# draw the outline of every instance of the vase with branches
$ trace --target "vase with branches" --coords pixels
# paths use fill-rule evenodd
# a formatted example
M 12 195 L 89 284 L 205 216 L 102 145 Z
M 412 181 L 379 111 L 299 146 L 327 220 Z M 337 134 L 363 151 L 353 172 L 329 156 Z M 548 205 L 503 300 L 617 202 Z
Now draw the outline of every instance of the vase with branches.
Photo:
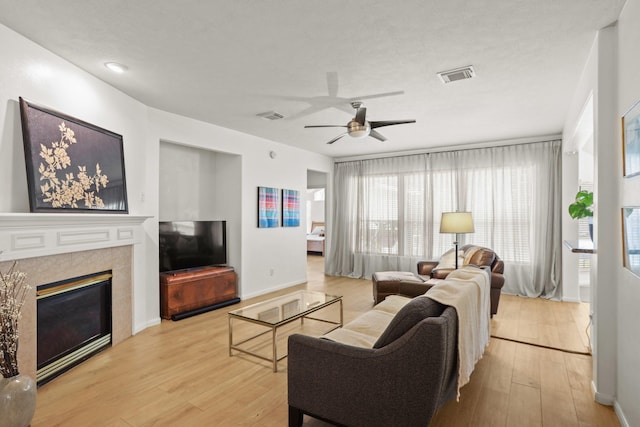
M 0 380 L 0 426 L 14 427 L 24 427 L 29 425 L 34 414 L 36 402 L 36 383 L 30 376 L 19 374 L 18 362 L 19 321 L 21 316 L 21 311 L 28 293 L 31 288 L 26 282 L 26 274 L 16 269 L 17 264 L 15 261 L 6 273 L 0 272 L 0 372 L 2 376 Z
M 14 262 L 10 269 L 5 273 L 0 272 L 0 372 L 4 378 L 10 378 L 19 374 L 17 357 L 19 334 L 19 320 L 21 316 L 21 312 L 27 293 L 31 288 L 26 282 L 26 274 L 16 269 L 16 262 Z

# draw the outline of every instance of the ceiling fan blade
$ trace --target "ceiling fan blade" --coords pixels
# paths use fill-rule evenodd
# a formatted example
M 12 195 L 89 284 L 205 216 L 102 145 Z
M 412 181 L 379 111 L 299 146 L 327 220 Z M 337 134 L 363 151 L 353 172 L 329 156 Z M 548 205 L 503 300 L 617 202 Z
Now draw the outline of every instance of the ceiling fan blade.
M 348 127 L 345 125 L 305 125 L 304 128 L 317 128 L 334 127 Z
M 337 97 L 339 84 L 338 79 L 338 73 L 334 71 L 332 72 L 327 72 L 327 79 L 328 95 L 331 97 Z
M 395 121 L 371 121 L 369 122 L 372 129 L 378 128 L 381 127 L 393 125 L 404 124 L 414 123 L 417 121 L 413 120 L 397 120 Z
M 338 140 L 348 134 L 346 133 L 344 133 L 336 137 L 328 142 L 326 143 L 328 144 L 332 144 Z
M 355 120 L 361 125 L 364 126 L 365 124 L 366 113 L 366 109 L 365 107 L 361 107 L 357 109 L 356 114 Z
M 324 109 L 324 107 L 320 106 L 313 105 L 299 112 L 286 117 L 286 120 L 294 120 L 320 111 Z
M 375 94 L 356 97 L 351 98 L 350 100 L 353 101 L 357 101 L 361 100 L 378 98 L 383 97 L 400 95 L 404 94 L 404 91 L 393 91 L 395 92 L 390 92 Z
M 374 130 L 371 130 L 369 134 L 369 136 L 370 136 L 382 142 L 385 142 L 387 139 L 382 135 L 378 132 Z

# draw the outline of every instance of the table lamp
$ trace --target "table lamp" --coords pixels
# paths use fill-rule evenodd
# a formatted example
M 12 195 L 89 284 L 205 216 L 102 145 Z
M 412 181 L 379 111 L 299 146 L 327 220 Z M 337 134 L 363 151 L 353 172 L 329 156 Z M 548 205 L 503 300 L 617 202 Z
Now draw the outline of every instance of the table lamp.
M 451 233 L 456 234 L 454 243 L 455 249 L 455 269 L 458 269 L 458 234 L 474 233 L 474 228 L 473 221 L 471 212 L 443 212 L 442 214 L 440 228 L 440 233 Z

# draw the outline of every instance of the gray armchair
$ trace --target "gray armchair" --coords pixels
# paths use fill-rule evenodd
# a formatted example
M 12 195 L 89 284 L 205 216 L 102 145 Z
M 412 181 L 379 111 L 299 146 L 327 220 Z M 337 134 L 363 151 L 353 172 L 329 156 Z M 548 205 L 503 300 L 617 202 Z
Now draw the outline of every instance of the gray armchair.
M 445 306 L 426 298 L 416 298 L 417 304 L 407 304 L 394 318 L 373 348 L 360 348 L 324 339 L 295 334 L 288 338 L 288 382 L 289 426 L 301 426 L 304 414 L 340 425 L 358 427 L 367 427 L 400 425 L 405 426 L 427 426 L 436 410 L 448 400 L 456 396 L 457 388 L 457 315 L 454 308 Z M 415 312 L 423 310 L 424 304 L 429 305 L 428 311 L 439 310 L 438 315 L 418 319 Z

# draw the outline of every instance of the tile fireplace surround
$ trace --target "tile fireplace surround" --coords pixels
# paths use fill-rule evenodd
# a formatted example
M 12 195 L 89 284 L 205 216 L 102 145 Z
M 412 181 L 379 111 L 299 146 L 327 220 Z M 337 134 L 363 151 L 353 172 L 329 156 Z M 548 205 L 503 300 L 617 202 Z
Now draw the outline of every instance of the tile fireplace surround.
M 111 214 L 58 214 L 0 213 L 0 271 L 6 272 L 14 260 L 18 261 L 17 268 L 27 274 L 27 282 L 32 287 L 23 306 L 21 321 L 18 358 L 20 372 L 36 378 L 36 359 L 37 327 L 35 288 L 40 285 L 107 270 L 112 270 L 112 345 L 116 345 L 132 335 L 132 325 L 133 245 L 140 242 L 143 231 L 142 223 L 149 217 Z

